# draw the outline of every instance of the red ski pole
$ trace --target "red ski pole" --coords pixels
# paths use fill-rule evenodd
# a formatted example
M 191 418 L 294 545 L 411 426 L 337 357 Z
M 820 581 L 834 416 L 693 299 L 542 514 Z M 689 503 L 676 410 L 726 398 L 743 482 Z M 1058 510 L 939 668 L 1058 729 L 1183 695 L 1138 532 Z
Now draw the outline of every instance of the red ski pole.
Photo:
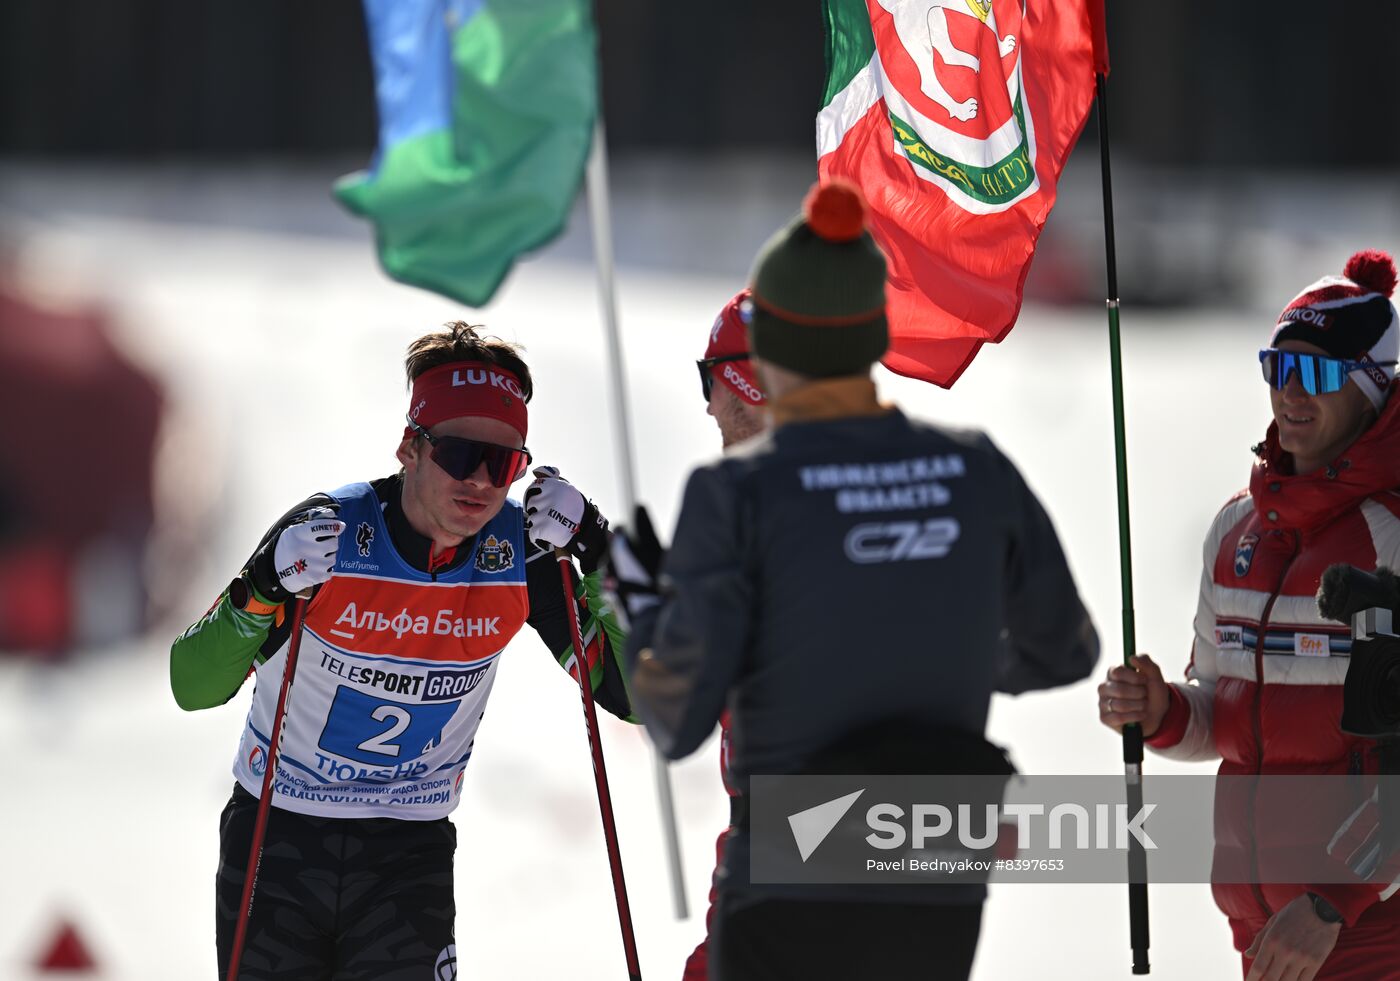
M 572 564 L 568 551 L 556 549 L 571 629 L 578 681 L 583 701 L 595 779 L 629 977 L 630 981 L 641 981 L 639 961 L 624 878 L 619 846 L 594 702 L 586 650 L 582 638 L 571 573 Z
M 245 882 L 238 921 L 232 946 L 226 981 L 237 981 L 242 952 L 251 915 L 253 898 L 269 813 L 278 754 L 285 717 L 285 708 L 298 654 L 307 602 L 303 597 L 297 597 L 293 607 L 286 660 L 278 699 L 270 731 L 266 765 L 245 874 Z

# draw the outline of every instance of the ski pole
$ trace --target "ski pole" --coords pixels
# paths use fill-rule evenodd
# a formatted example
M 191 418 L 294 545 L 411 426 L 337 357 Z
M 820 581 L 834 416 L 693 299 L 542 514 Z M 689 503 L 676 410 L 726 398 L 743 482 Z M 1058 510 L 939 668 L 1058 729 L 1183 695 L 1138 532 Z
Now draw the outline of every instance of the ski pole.
M 1131 666 L 1130 659 L 1136 652 L 1126 447 L 1118 288 L 1113 216 L 1109 142 L 1106 70 L 1096 72 L 1097 117 L 1099 125 L 1108 291 L 1107 308 L 1110 333 L 1110 350 L 1119 526 L 1124 664 Z M 1147 855 L 1142 843 L 1134 837 L 1129 843 L 1128 862 L 1129 925 L 1133 976 L 1150 974 L 1149 950 L 1150 944 Z M 1143 783 L 1144 738 L 1141 725 L 1133 722 L 1121 729 L 1128 813 L 1140 813 L 1143 803 Z
M 298 596 L 293 607 L 286 660 L 279 695 L 270 730 L 266 765 L 245 874 L 245 881 L 237 924 L 230 957 L 226 981 L 237 981 L 243 948 L 251 915 L 254 892 L 262 855 L 262 850 L 269 813 L 278 754 L 285 717 L 286 704 L 298 654 L 307 602 L 305 598 Z
M 641 981 L 640 968 L 627 894 L 591 683 L 590 671 L 576 604 L 571 573 L 573 566 L 568 551 L 556 548 L 555 553 L 558 561 L 571 630 L 577 676 L 583 702 L 596 786 L 628 971 L 629 981 Z

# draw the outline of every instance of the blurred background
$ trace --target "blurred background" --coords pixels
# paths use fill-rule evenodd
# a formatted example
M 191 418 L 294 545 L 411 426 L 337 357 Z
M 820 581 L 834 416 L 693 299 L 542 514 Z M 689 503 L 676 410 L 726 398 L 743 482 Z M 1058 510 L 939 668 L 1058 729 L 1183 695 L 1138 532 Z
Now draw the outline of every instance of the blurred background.
M 104 977 L 213 978 L 212 882 L 218 818 L 249 692 L 198 716 L 178 712 L 164 676 L 169 641 L 212 602 L 272 520 L 307 493 L 390 472 L 404 402 L 401 357 L 406 343 L 445 320 L 467 318 L 526 345 L 538 381 L 530 444 L 615 514 L 619 505 L 590 233 L 582 199 L 564 235 L 519 266 L 481 313 L 388 280 L 376 267 L 369 227 L 335 205 L 328 188 L 373 153 L 377 125 L 362 8 L 351 0 L 193 4 L 171 0 L 8 0 L 0 9 L 0 723 L 6 752 L 0 826 L 0 978 L 29 978 L 67 924 Z M 1139 642 L 1178 672 L 1186 660 L 1202 536 L 1216 507 L 1243 483 L 1268 410 L 1254 355 L 1283 302 L 1361 247 L 1400 250 L 1400 141 L 1392 67 L 1400 50 L 1400 5 L 1109 3 L 1114 184 L 1125 350 Z M 690 367 L 716 311 L 742 283 L 757 246 L 792 213 L 815 174 L 813 124 L 824 76 L 821 10 L 815 0 L 716 1 L 707 5 L 597 0 L 620 296 L 641 494 L 668 528 L 686 469 L 719 450 Z M 614 977 L 622 965 L 576 695 L 531 635 L 512 644 L 458 814 L 459 954 L 465 978 Z M 1098 147 L 1091 117 L 1037 252 L 1019 325 L 1001 346 L 987 346 L 949 393 L 883 374 L 885 392 L 923 416 L 987 427 L 1024 469 L 1056 520 L 1112 661 L 1121 655 Z M 715 837 L 727 818 L 713 743 L 674 769 L 693 918 L 672 919 L 644 740 L 620 723 L 605 732 L 647 976 L 673 978 L 699 935 Z M 1126 889 L 1024 886 L 993 891 L 975 977 L 1127 977 Z M 1094 722 L 1092 681 L 1063 691 L 996 703 L 992 730 L 1028 772 L 1118 772 L 1118 744 Z M 1222 978 L 1238 968 L 1207 887 L 1154 887 L 1154 974 Z

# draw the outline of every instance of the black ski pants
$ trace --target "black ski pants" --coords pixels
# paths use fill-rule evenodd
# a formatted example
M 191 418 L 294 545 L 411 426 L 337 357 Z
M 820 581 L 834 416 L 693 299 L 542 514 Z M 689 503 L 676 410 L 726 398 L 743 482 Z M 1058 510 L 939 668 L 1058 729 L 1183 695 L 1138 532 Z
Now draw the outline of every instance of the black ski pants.
M 966 981 L 971 970 L 980 927 L 982 904 L 958 905 L 875 903 L 805 900 L 766 900 L 736 908 L 731 898 L 720 895 L 716 929 L 711 941 L 710 978 L 718 981 Z
M 454 933 L 453 861 L 456 844 L 456 830 L 447 818 L 424 822 L 388 818 L 338 819 L 307 816 L 272 807 L 270 814 L 238 981 L 453 981 L 457 978 Z M 234 938 L 258 800 L 237 785 L 221 819 L 220 861 L 216 879 L 216 926 L 219 981 L 224 981 Z

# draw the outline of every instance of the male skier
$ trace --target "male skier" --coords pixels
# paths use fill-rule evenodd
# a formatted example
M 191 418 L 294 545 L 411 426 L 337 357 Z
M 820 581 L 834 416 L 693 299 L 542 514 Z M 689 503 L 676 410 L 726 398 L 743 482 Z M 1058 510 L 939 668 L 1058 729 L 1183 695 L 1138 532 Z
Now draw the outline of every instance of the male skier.
M 309 595 L 241 968 L 242 981 L 414 981 L 455 978 L 453 876 L 454 828 L 447 818 L 461 798 L 463 777 L 501 653 L 524 624 L 532 626 L 564 667 L 574 663 L 567 601 L 577 603 L 596 703 L 624 719 L 632 714 L 615 654 L 620 636 L 609 618 L 598 616 L 596 561 L 606 545 L 607 523 L 581 494 L 550 468 L 538 468 L 522 504 L 507 499 L 508 488 L 529 468 L 527 406 L 532 394 L 531 373 L 514 346 L 457 322 L 410 344 L 405 366 L 412 393 L 394 475 L 309 497 L 276 523 L 214 606 L 173 643 L 170 680 L 178 704 L 190 711 L 227 702 L 253 672 L 256 690 L 234 766 L 235 787 L 221 819 L 216 911 L 219 978 L 225 977 L 238 920 L 245 873 L 290 633 L 289 604 L 296 595 Z M 553 551 L 568 548 L 587 574 L 566 599 Z

